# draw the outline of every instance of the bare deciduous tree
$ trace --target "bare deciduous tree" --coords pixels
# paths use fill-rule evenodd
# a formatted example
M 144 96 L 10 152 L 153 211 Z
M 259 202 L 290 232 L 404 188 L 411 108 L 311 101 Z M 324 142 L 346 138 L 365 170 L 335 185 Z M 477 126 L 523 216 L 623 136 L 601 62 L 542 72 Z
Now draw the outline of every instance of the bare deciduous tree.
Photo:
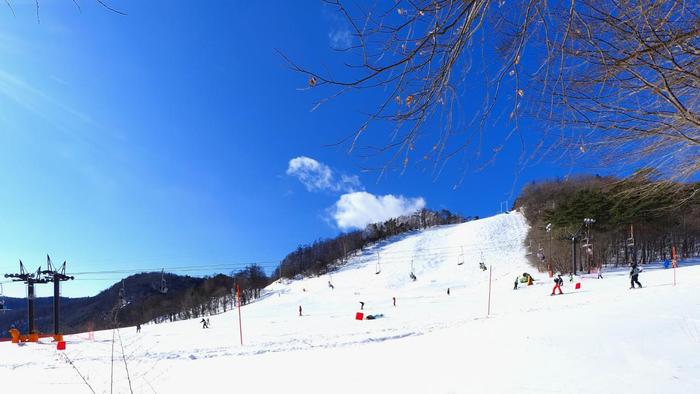
M 353 33 L 352 45 L 338 50 L 356 59 L 356 64 L 347 64 L 342 77 L 321 73 L 287 59 L 294 70 L 307 75 L 309 89 L 330 86 L 336 89 L 323 100 L 353 91 L 375 90 L 381 92 L 383 99 L 347 139 L 350 150 L 355 150 L 370 125 L 380 123 L 392 125 L 385 144 L 377 148 L 377 152 L 392 152 L 383 169 L 400 162 L 404 169 L 415 155 L 434 162 L 438 170 L 447 160 L 471 147 L 478 157 L 483 136 L 496 120 L 509 119 L 505 141 L 520 135 L 526 160 L 551 151 L 601 159 L 606 163 L 618 160 L 658 169 L 665 176 L 684 178 L 700 172 L 700 6 L 697 2 L 640 0 L 577 0 L 561 1 L 529 0 L 518 2 L 479 0 L 395 0 L 367 8 L 342 0 L 325 0 L 342 15 Z M 465 116 L 460 105 L 475 76 L 487 78 L 482 106 Z M 535 139 L 518 125 L 524 115 L 541 121 L 541 131 Z M 484 65 L 472 67 L 480 59 Z

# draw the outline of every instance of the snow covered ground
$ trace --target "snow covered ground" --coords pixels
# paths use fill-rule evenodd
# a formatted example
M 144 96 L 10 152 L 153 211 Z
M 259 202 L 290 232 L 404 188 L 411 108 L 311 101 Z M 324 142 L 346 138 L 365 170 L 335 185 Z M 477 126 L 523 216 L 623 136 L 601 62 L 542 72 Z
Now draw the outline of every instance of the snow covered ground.
M 212 328 L 203 330 L 197 320 L 144 326 L 138 335 L 133 327 L 119 329 L 112 365 L 112 331 L 96 332 L 94 341 L 85 334 L 67 336 L 67 350 L 60 353 L 50 341 L 20 346 L 0 342 L 0 386 L 3 392 L 91 393 L 109 393 L 112 372 L 114 393 L 234 392 L 241 389 L 263 393 L 614 393 L 691 393 L 700 387 L 700 261 L 682 263 L 673 287 L 673 271 L 649 266 L 639 277 L 645 288 L 630 291 L 626 270 L 606 272 L 604 280 L 586 276 L 575 279 L 583 285 L 579 291 L 567 279 L 563 296 L 550 296 L 552 280 L 527 265 L 522 241 L 528 228 L 521 214 L 514 212 L 468 223 L 436 228 L 386 241 L 358 255 L 331 275 L 270 285 L 262 300 L 242 308 L 244 346 L 240 346 L 237 311 L 210 317 Z M 527 270 L 538 280 L 531 286 L 512 291 L 514 278 Z M 365 302 L 364 313 L 385 315 L 377 320 L 354 320 L 361 301 Z M 491 315 L 487 317 L 489 273 L 492 277 Z M 492 268 L 489 272 L 478 269 L 480 260 Z

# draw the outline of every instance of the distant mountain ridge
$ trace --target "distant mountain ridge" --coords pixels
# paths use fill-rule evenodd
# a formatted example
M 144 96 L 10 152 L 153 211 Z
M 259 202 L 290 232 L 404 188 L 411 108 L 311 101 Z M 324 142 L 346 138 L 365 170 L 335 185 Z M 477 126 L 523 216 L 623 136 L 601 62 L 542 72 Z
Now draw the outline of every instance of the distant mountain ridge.
M 112 326 L 111 312 L 119 301 L 119 292 L 123 283 L 127 305 L 119 310 L 119 321 L 122 326 L 144 323 L 162 315 L 179 311 L 188 302 L 193 305 L 201 300 L 219 295 L 231 288 L 234 278 L 222 274 L 212 278 L 199 278 L 165 273 L 168 290 L 164 295 L 159 290 L 161 272 L 139 273 L 130 276 L 92 297 L 73 298 L 61 297 L 61 330 L 63 334 L 108 328 Z M 27 302 L 25 298 L 5 297 L 6 310 L 0 313 L 0 337 L 7 337 L 9 328 L 13 325 L 23 332 L 27 332 Z M 40 333 L 53 333 L 53 297 L 40 297 L 35 299 L 35 323 Z

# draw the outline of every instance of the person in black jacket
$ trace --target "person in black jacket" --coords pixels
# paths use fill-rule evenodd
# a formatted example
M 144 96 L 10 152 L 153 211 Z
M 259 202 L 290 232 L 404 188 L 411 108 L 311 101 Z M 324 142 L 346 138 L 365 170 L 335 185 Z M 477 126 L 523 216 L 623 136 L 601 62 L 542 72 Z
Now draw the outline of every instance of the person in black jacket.
M 642 288 L 641 284 L 638 280 L 639 273 L 641 272 L 641 269 L 639 269 L 636 263 L 634 263 L 629 274 L 631 279 L 631 285 L 630 289 L 635 288 L 635 283 L 640 287 L 638 288 Z
M 559 290 L 559 294 L 563 294 L 561 287 L 561 286 L 563 283 L 563 279 L 561 278 L 561 274 L 557 274 L 557 277 L 554 279 L 555 285 L 552 291 L 551 295 L 555 295 L 555 293 L 557 289 Z

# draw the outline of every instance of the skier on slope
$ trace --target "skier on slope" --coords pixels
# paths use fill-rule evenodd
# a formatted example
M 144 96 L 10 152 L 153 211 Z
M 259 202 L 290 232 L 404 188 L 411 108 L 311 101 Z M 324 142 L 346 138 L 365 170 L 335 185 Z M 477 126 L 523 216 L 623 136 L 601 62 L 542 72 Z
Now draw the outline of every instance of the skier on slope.
M 206 321 L 203 317 L 200 322 L 202 324 L 202 328 L 204 329 L 208 328 L 208 326 Z
M 641 284 L 638 280 L 639 273 L 641 272 L 641 269 L 639 269 L 636 263 L 633 263 L 631 268 L 630 275 L 629 273 L 631 280 L 631 285 L 630 289 L 636 288 L 635 287 L 635 283 L 640 287 L 638 288 L 642 288 Z
M 563 283 L 563 279 L 561 278 L 561 274 L 558 273 L 556 278 L 554 279 L 555 285 L 552 291 L 551 295 L 555 295 L 556 290 L 558 289 L 560 295 L 563 294 L 561 287 L 561 286 Z
M 520 278 L 519 276 L 515 278 L 514 286 L 513 290 L 517 290 L 518 286 L 518 283 Z

